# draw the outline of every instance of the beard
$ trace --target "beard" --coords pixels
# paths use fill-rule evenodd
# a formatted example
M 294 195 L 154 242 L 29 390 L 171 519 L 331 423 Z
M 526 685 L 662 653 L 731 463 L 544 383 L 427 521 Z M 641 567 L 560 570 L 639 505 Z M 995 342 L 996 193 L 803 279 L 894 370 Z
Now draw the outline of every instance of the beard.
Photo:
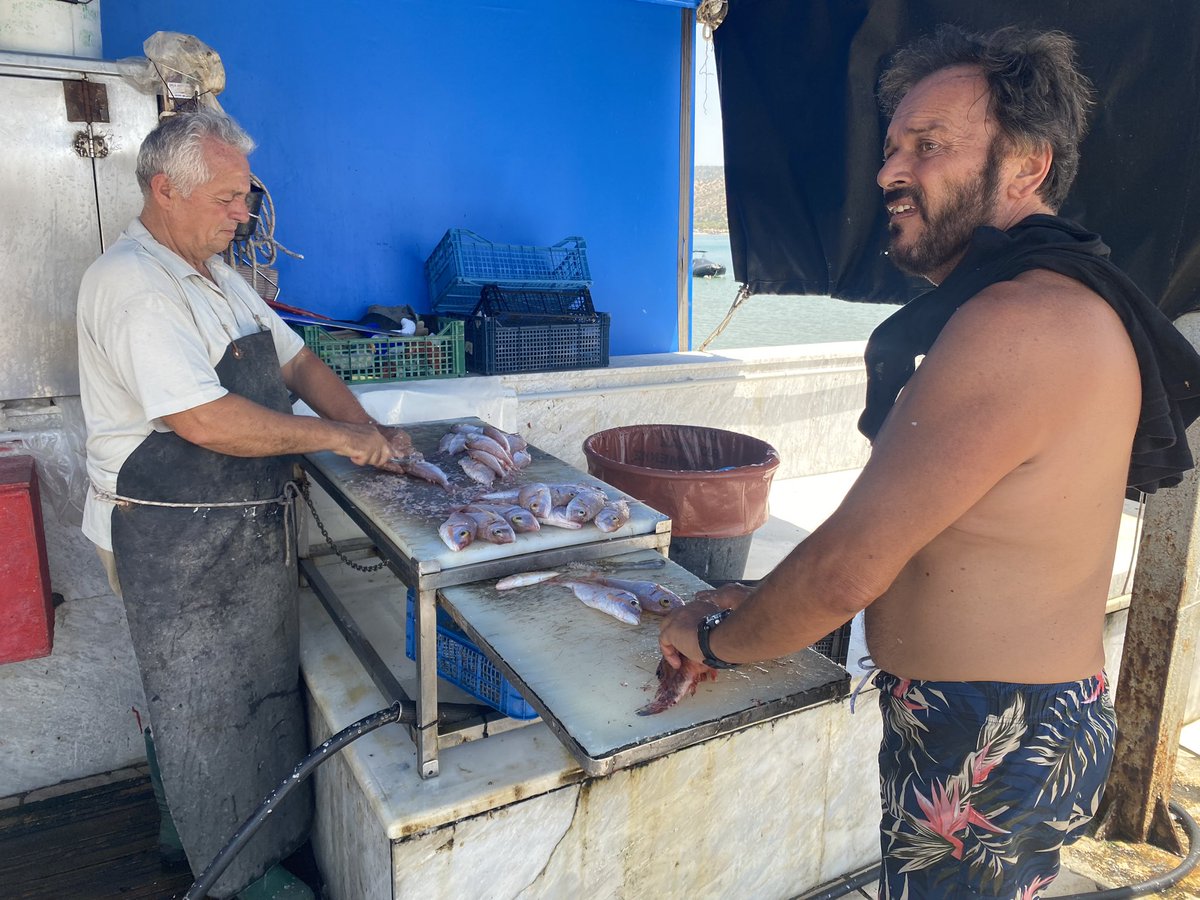
M 924 223 L 924 228 L 909 246 L 898 245 L 901 228 L 890 223 L 889 256 L 895 265 L 904 273 L 926 278 L 944 269 L 963 254 L 975 229 L 991 223 L 998 204 L 998 191 L 1002 154 L 997 142 L 993 140 L 980 173 L 967 181 L 949 184 L 948 198 L 940 208 L 932 209 L 926 206 L 924 191 L 918 186 L 887 193 L 884 198 L 889 205 L 899 199 L 911 199 Z

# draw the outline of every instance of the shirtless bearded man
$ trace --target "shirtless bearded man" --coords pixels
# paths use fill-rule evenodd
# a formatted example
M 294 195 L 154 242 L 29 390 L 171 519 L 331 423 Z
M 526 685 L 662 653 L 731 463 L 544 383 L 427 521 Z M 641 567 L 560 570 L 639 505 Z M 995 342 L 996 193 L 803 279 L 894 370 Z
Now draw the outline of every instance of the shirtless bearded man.
M 868 396 L 860 427 L 874 441 L 871 459 L 837 511 L 753 590 L 731 585 L 675 613 L 663 625 L 661 644 L 669 663 L 680 654 L 718 666 L 778 657 L 810 645 L 864 609 L 885 728 L 880 757 L 883 812 L 881 897 L 1033 897 L 1058 874 L 1060 845 L 1073 839 L 1096 811 L 1111 761 L 1116 724 L 1105 683 L 1102 629 L 1126 485 L 1148 491 L 1174 483 L 1191 462 L 1173 397 L 1175 385 L 1200 373 L 1200 361 L 1169 323 L 1110 262 L 1100 238 L 1055 214 L 1075 177 L 1091 87 L 1075 67 L 1073 44 L 1065 35 L 1002 31 L 980 36 L 945 27 L 897 54 L 881 82 L 880 99 L 890 118 L 878 180 L 889 215 L 892 260 L 937 286 L 881 324 L 867 346 Z M 1191 370 L 1181 374 L 1156 353 L 1165 340 Z

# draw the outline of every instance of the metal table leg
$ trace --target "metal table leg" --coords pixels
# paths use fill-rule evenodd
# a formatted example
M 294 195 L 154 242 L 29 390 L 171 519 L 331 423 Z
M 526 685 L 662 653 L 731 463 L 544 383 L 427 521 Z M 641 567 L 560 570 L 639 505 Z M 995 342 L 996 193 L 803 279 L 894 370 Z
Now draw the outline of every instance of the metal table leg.
M 437 695 L 438 685 L 436 645 L 436 590 L 418 590 L 415 607 L 416 649 L 416 663 L 418 671 L 419 694 L 417 701 L 416 741 L 419 772 L 424 779 L 437 777 L 439 773 L 438 746 L 438 708 Z

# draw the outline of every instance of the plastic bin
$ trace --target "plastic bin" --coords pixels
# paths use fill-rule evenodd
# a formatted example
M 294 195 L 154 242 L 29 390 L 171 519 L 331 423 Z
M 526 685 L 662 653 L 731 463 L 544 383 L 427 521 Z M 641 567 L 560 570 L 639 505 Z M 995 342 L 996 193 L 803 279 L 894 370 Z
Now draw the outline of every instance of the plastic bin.
M 537 718 L 538 714 L 477 646 L 457 626 L 449 615 L 439 606 L 436 619 L 436 643 L 437 669 L 439 676 L 509 717 L 524 720 Z M 405 652 L 408 659 L 415 660 L 415 598 L 411 589 L 407 592 L 406 611 Z
M 425 273 L 433 310 L 439 312 L 470 313 L 479 301 L 481 289 L 489 283 L 512 289 L 552 290 L 572 290 L 592 284 L 586 256 L 586 244 L 582 237 L 568 237 L 549 247 L 493 243 L 466 229 L 449 229 L 425 262 Z
M 734 432 L 697 426 L 652 424 L 620 427 L 592 434 L 583 443 L 589 473 L 622 490 L 673 519 L 669 557 L 703 580 L 734 580 L 742 578 L 754 531 L 764 523 L 769 515 L 768 498 L 773 475 L 780 462 L 777 452 L 764 441 Z
M 332 333 L 320 326 L 306 325 L 299 329 L 306 345 L 346 383 L 371 383 L 418 380 L 462 376 L 466 373 L 465 358 L 464 325 L 460 319 L 438 319 L 437 332 L 424 336 L 407 336 L 387 334 L 371 335 L 359 333 L 341 335 Z
M 467 367 L 471 372 L 487 375 L 608 367 L 610 316 L 595 311 L 589 289 L 585 286 L 569 290 L 550 291 L 502 288 L 497 285 L 486 285 L 465 326 L 464 336 L 467 347 Z

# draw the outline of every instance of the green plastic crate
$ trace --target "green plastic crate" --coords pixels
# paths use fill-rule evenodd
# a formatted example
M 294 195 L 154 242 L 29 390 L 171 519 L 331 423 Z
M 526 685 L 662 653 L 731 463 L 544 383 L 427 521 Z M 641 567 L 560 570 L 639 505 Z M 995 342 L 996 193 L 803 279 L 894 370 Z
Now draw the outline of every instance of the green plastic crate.
M 352 337 L 333 335 L 321 326 L 304 325 L 300 330 L 306 345 L 346 383 L 372 383 L 404 381 L 463 376 L 466 372 L 465 359 L 464 325 L 461 320 L 445 319 L 439 321 L 437 331 L 426 336 L 377 335 L 371 336 L 362 334 Z

